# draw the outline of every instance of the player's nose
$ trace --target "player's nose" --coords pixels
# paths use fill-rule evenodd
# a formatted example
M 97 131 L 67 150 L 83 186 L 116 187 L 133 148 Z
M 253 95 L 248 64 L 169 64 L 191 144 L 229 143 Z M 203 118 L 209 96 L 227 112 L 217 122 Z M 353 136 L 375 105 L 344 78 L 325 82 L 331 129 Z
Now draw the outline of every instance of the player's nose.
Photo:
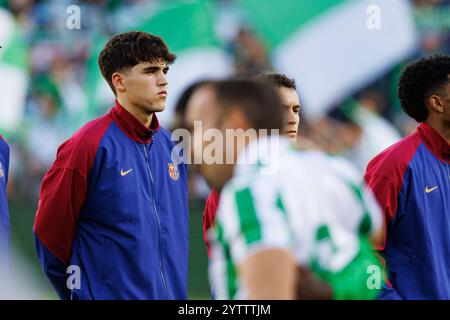
M 291 110 L 288 112 L 287 112 L 286 116 L 286 120 L 288 125 L 295 125 L 298 121 L 298 119 L 295 113 Z
M 161 72 L 158 78 L 158 86 L 167 86 L 168 84 L 168 80 L 166 75 L 162 72 Z

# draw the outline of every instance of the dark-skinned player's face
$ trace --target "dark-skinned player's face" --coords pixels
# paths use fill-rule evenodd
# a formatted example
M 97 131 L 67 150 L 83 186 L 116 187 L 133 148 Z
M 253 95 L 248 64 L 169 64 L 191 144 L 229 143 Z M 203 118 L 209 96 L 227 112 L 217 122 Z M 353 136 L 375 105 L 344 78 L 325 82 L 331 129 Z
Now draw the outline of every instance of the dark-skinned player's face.
M 449 127 L 450 127 L 450 75 L 449 73 L 448 78 L 449 80 L 445 88 L 444 93 L 440 98 L 441 98 L 441 102 L 443 106 L 444 110 L 443 111 L 443 120 L 445 124 Z
M 449 79 L 448 83 L 444 87 L 444 88 L 437 93 L 430 96 L 429 101 L 429 113 L 431 112 L 439 117 L 442 121 L 446 127 L 450 127 L 450 75 L 448 75 L 448 79 Z

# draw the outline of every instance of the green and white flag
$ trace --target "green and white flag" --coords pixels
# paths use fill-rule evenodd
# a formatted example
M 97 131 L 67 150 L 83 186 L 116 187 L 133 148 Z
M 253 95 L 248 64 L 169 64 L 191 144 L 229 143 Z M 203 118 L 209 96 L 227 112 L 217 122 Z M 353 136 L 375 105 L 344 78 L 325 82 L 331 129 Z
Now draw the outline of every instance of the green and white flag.
M 136 28 L 162 37 L 168 45 L 169 49 L 177 55 L 177 59 L 171 67 L 168 75 L 169 85 L 166 110 L 158 114 L 158 118 L 163 125 L 171 125 L 175 104 L 184 89 L 194 81 L 207 78 L 217 78 L 225 76 L 232 72 L 231 62 L 224 51 L 220 47 L 214 32 L 214 2 L 207 0 L 182 1 L 178 0 L 165 0 L 159 2 L 154 14 Z
M 29 78 L 27 64 L 27 46 L 19 31 L 13 16 L 7 11 L 0 8 L 0 47 L 0 80 L 1 96 L 0 119 L 0 130 L 10 132 L 15 130 L 21 121 L 23 114 Z
M 410 55 L 417 46 L 417 38 L 410 5 L 408 0 L 238 0 L 259 36 L 263 39 L 271 50 L 274 65 L 276 69 L 296 79 L 306 115 L 313 118 L 321 115 L 330 107 L 376 79 L 394 65 Z

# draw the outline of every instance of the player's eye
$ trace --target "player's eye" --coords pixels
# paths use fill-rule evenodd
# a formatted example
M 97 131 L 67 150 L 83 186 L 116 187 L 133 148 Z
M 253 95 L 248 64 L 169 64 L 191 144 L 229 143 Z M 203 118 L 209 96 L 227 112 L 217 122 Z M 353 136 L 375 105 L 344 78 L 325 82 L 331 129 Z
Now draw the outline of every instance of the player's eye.
M 147 74 L 151 74 L 157 71 L 159 69 L 157 68 L 147 68 L 149 69 L 145 69 L 144 72 L 145 73 Z

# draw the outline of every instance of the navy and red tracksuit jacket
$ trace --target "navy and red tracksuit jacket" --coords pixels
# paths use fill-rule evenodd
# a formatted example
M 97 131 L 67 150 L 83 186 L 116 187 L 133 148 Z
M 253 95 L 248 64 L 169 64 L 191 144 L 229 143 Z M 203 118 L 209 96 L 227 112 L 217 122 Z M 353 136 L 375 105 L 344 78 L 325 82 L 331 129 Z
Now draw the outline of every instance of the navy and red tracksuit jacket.
M 175 143 L 171 141 L 170 133 L 159 125 L 155 113 L 149 129 L 142 124 L 117 102 L 109 113 L 85 125 L 68 140 L 59 147 L 55 161 L 43 179 L 34 227 L 34 232 L 38 257 L 45 273 L 62 299 L 187 299 L 188 235 L 187 174 L 185 165 L 177 159 L 172 159 L 171 153 Z
M 421 123 L 415 132 L 387 149 L 373 159 L 368 165 L 365 177 L 366 182 L 373 190 L 384 211 L 386 219 L 385 242 L 380 249 L 387 267 L 389 284 L 383 289 L 380 299 L 450 299 L 450 146 L 442 136 L 426 123 Z
M 8 266 L 9 248 L 9 214 L 7 192 L 6 188 L 8 183 L 9 161 L 9 146 L 0 134 L 0 269 L 2 270 Z

